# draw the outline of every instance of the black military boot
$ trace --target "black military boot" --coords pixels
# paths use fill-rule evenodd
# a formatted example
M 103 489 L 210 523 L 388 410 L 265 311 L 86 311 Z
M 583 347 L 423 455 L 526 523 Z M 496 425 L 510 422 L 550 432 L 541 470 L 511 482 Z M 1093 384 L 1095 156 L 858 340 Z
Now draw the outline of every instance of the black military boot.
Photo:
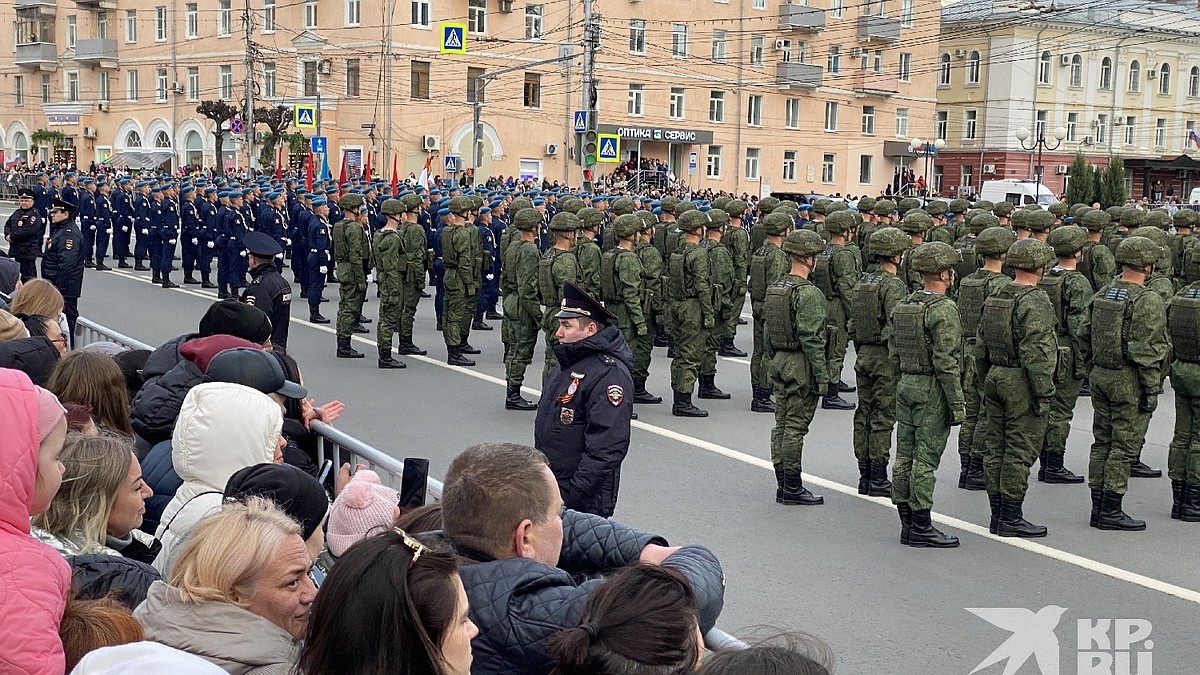
M 720 344 L 718 355 L 724 357 L 735 357 L 742 358 L 747 356 L 747 353 L 737 348 L 733 341 L 733 338 L 723 338 Z
M 1162 470 L 1154 469 L 1142 462 L 1140 456 L 1131 463 L 1130 472 L 1130 477 L 1145 478 L 1157 478 L 1162 476 Z
M 449 347 L 447 362 L 449 365 L 469 367 L 476 365 L 475 361 L 465 358 L 462 354 L 461 347 Z
M 981 491 L 986 488 L 986 484 L 983 472 L 983 461 L 982 457 L 972 456 L 968 456 L 968 463 L 965 481 L 960 483 L 961 488 L 971 491 Z
M 667 336 L 663 327 L 658 326 L 653 345 L 655 347 L 665 347 L 669 346 L 669 339 Z
M 1180 504 L 1180 519 L 1185 522 L 1200 522 L 1200 485 L 1185 484 L 1183 492 L 1183 498 Z
M 870 464 L 870 479 L 868 485 L 868 495 L 878 497 L 891 497 L 892 484 L 887 475 L 887 463 L 886 462 L 875 462 Z
M 95 267 L 95 262 L 91 259 L 86 259 L 84 262 L 83 266 L 86 268 L 90 269 Z
M 860 474 L 857 491 L 859 495 L 868 495 L 872 464 L 866 460 L 858 460 L 858 466 Z
M 1147 529 L 1145 521 L 1132 518 L 1123 511 L 1122 504 L 1124 495 L 1119 494 L 1105 490 L 1102 494 L 1096 528 L 1104 530 L 1139 531 Z
M 1064 455 L 1042 452 L 1038 474 L 1038 480 L 1050 484 L 1080 484 L 1084 482 L 1084 477 L 1075 474 L 1064 467 Z
M 1001 497 L 999 505 L 999 516 L 996 534 L 1003 537 L 1038 538 L 1047 536 L 1047 527 L 1035 525 L 1023 519 L 1022 502 L 1014 500 L 1005 499 Z
M 365 358 L 366 355 L 354 349 L 351 345 L 351 338 L 338 336 L 337 339 L 337 349 L 336 356 L 339 358 Z
M 755 387 L 753 390 L 753 397 L 750 408 L 752 412 L 771 413 L 775 412 L 775 405 L 771 398 L 771 389 L 763 387 Z
M 321 315 L 319 311 L 310 309 L 310 313 L 309 322 L 316 324 L 329 324 L 330 320 Z
M 95 269 L 97 271 L 111 271 L 112 268 L 104 264 L 104 262 L 102 259 L 97 262 Z
M 489 331 L 493 330 L 493 327 L 487 324 L 480 317 L 476 317 L 472 324 L 472 330 Z
M 852 393 L 856 391 L 856 386 L 851 385 L 839 379 L 836 385 L 836 390 L 841 393 Z
M 902 544 L 908 545 L 910 542 L 910 534 L 912 522 L 912 513 L 908 503 L 901 503 L 896 505 L 901 524 L 901 531 L 900 540 Z
M 140 260 L 137 260 L 133 270 L 138 271 L 151 271 L 150 268 L 145 265 L 144 261 Z
M 784 470 L 783 475 L 782 488 L 777 491 L 776 501 L 781 504 L 788 505 L 822 505 L 824 501 L 823 496 L 813 494 L 802 484 L 802 473 Z
M 698 399 L 708 399 L 723 400 L 730 399 L 731 395 L 720 390 L 715 384 L 715 375 L 699 375 L 699 382 Z
M 503 319 L 503 315 L 498 312 L 493 308 L 486 311 L 484 318 L 487 320 L 495 321 L 499 321 Z
M 464 342 L 459 348 L 460 352 L 463 354 L 474 355 L 482 353 L 480 350 L 474 347 L 467 342 Z
M 930 547 L 935 548 L 953 548 L 959 546 L 959 541 L 957 537 L 945 534 L 932 525 L 931 512 L 928 508 L 923 510 L 912 510 L 911 515 L 912 524 L 909 533 L 908 546 L 920 548 Z
M 1173 502 L 1170 517 L 1173 519 L 1181 519 L 1180 512 L 1184 497 L 1185 485 L 1184 481 L 1180 480 L 1171 480 Z
M 199 285 L 201 282 L 195 279 L 194 274 L 186 274 L 182 282 L 186 285 Z
M 125 259 L 120 259 L 118 262 L 118 269 L 131 269 L 134 267 L 128 263 Z
M 674 398 L 672 410 L 672 415 L 682 417 L 708 417 L 708 412 L 693 405 L 690 393 L 674 392 Z
M 634 399 L 634 404 L 658 404 L 663 401 L 662 397 L 656 396 L 648 392 L 646 388 L 646 384 L 645 380 L 635 380 Z
M 202 279 L 201 286 L 202 289 L 214 289 L 218 287 L 215 284 L 211 282 L 211 278 L 210 275 L 202 275 Z
M 998 534 L 998 526 L 1001 510 L 1001 498 L 997 493 L 996 495 L 988 494 L 990 509 L 989 532 L 992 534 Z
M 371 331 L 361 324 L 356 322 L 352 325 L 351 329 L 353 333 L 360 334 L 369 334 Z
M 360 313 L 356 319 L 356 323 L 361 324 L 368 324 L 372 323 L 372 319 L 364 316 Z
M 152 283 L 157 284 L 162 283 L 162 278 L 158 270 L 152 271 Z
M 231 297 L 226 285 L 221 285 L 219 289 L 218 296 L 219 300 L 229 299 Z
M 166 289 L 170 289 L 179 288 L 180 286 L 171 280 L 169 274 L 161 274 L 161 282 L 162 288 Z
M 436 319 L 436 328 L 435 326 L 436 331 L 441 332 L 444 330 L 444 322 L 442 317 L 438 316 Z
M 505 408 L 508 410 L 514 410 L 523 411 L 536 410 L 538 406 L 534 402 L 524 398 L 521 394 L 521 385 L 516 385 L 508 384 L 506 391 Z
M 1097 527 L 1103 494 L 1102 490 L 1097 488 L 1090 488 L 1091 500 L 1091 509 L 1089 525 L 1092 527 Z
M 827 394 L 823 397 L 821 405 L 822 409 L 843 410 L 855 410 L 856 404 L 845 400 L 839 394 L 834 384 L 830 388 Z
M 381 369 L 403 369 L 407 365 L 393 357 L 390 347 L 378 347 L 378 361 L 377 366 Z
M 666 357 L 669 359 L 673 359 L 677 358 L 677 354 L 673 342 L 668 343 Z
M 967 483 L 967 478 L 971 464 L 971 459 L 970 455 L 965 455 L 960 455 L 960 473 L 958 485 L 959 489 L 967 489 L 966 485 Z
M 1081 383 L 1081 384 L 1078 396 L 1083 397 L 1090 397 L 1091 393 L 1089 379 L 1085 378 Z
M 396 351 L 398 355 L 425 355 L 427 354 L 426 350 L 421 349 L 410 341 L 399 344 Z

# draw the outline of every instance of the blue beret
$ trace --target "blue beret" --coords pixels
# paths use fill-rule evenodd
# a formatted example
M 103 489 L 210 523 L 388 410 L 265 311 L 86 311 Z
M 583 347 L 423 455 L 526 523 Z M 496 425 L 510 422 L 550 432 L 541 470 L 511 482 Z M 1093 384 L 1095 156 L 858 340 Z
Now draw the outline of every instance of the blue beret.
M 194 188 L 190 186 L 185 186 L 181 188 L 181 194 L 186 194 L 190 193 L 194 191 Z
M 442 217 L 450 214 L 450 212 L 448 208 L 441 208 L 437 213 L 437 217 Z
M 312 199 L 312 206 L 315 207 L 321 206 L 327 204 L 327 200 L 322 197 L 317 197 Z
M 229 192 L 223 190 L 218 193 L 218 197 L 222 199 L 228 198 L 229 194 Z
M 812 205 L 808 204 L 802 204 L 798 206 L 798 210 L 801 211 L 810 211 L 813 209 Z
M 136 188 L 140 188 L 148 186 L 148 183 L 145 181 L 138 181 L 135 186 Z
M 657 216 L 662 214 L 662 210 L 661 206 L 654 206 L 652 212 L 652 214 Z
M 491 208 L 484 206 L 486 207 L 482 207 L 478 210 L 479 215 L 490 214 L 491 212 Z
M 493 200 L 489 205 L 490 208 L 494 208 L 498 207 L 501 203 L 501 200 L 497 199 L 498 200 Z
M 161 193 L 162 189 L 161 187 L 157 186 L 151 188 L 151 192 L 152 194 Z
M 214 187 L 210 186 L 204 189 L 204 192 L 206 195 L 216 193 L 217 191 L 218 190 Z

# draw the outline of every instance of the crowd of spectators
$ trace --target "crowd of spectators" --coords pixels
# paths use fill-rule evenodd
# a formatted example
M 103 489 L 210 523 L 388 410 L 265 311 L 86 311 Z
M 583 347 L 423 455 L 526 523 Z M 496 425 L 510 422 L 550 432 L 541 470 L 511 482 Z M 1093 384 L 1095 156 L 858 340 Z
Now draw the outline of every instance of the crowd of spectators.
M 70 349 L 60 335 L 61 300 L 33 281 L 10 295 L 12 313 L 0 309 L 0 473 L 0 615 L 5 616 L 5 637 L 0 642 L 0 673 L 177 673 L 287 674 L 536 675 L 824 673 L 828 668 L 799 651 L 761 647 L 737 655 L 706 655 L 703 635 L 716 624 L 724 603 L 724 572 L 715 554 L 701 546 L 671 546 L 663 538 L 608 519 L 565 509 L 547 459 L 533 447 L 493 442 L 466 448 L 450 463 L 440 503 L 401 509 L 400 495 L 366 467 L 343 466 L 334 473 L 318 468 L 312 420 L 334 423 L 344 408 L 338 401 L 315 406 L 294 360 L 271 351 L 269 325 L 259 309 L 230 300 L 213 303 L 192 331 L 147 352 L 101 342 Z

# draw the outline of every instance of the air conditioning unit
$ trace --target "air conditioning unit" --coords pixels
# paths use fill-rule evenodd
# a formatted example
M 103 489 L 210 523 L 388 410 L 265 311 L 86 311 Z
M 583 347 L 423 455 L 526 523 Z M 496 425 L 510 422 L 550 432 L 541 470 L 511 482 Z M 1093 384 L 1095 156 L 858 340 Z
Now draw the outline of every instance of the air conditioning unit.
M 1065 67 L 1071 65 L 1072 56 L 1068 54 L 1064 54 L 1060 56 L 1060 65 Z
M 1146 73 L 1146 78 L 1150 80 L 1156 79 L 1158 74 L 1158 68 L 1149 68 Z
M 1121 127 L 1124 123 L 1124 118 L 1120 115 L 1116 115 L 1113 120 L 1113 127 Z
M 324 59 L 318 62 L 318 73 L 321 75 L 331 75 L 331 61 L 328 59 Z
M 550 156 L 555 156 L 558 152 L 558 145 L 553 143 L 545 145 L 545 155 Z
M 1092 145 L 1094 141 L 1094 137 L 1090 135 L 1083 136 L 1082 143 L 1084 145 Z
M 983 164 L 983 174 L 996 174 L 996 164 Z
M 791 41 L 786 39 L 779 39 L 775 41 L 775 50 L 787 50 L 791 48 Z M 858 55 L 853 53 L 859 50 L 856 48 L 852 50 L 852 56 L 856 56 Z
M 440 150 L 440 136 L 430 135 L 423 135 L 422 140 L 422 146 L 425 151 L 436 151 Z
M 109 111 L 109 103 L 105 101 L 106 102 L 99 102 L 97 106 L 99 111 L 106 113 Z
M 499 0 L 499 11 L 506 14 L 513 12 L 513 0 Z
M 954 49 L 954 56 L 957 58 L 965 58 L 966 54 L 966 49 Z
M 862 49 L 858 47 L 851 48 L 850 54 L 851 58 L 856 58 L 860 57 L 862 53 Z M 776 42 L 782 42 L 781 40 Z
M 1054 172 L 1058 175 L 1067 175 L 1069 166 L 1065 164 L 1061 164 L 1056 166 L 1056 171 Z
M 184 93 L 184 87 L 183 83 L 179 82 L 175 82 L 172 87 L 172 91 L 175 93 L 180 94 Z
M 83 129 L 83 134 L 84 138 L 93 139 L 97 138 L 97 132 L 95 128 L 86 125 Z

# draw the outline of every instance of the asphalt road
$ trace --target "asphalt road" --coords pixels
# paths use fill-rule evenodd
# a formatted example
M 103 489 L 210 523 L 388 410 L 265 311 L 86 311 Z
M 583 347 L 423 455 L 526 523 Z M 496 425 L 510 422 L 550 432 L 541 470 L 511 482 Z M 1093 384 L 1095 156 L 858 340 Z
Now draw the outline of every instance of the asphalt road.
M 640 406 L 615 518 L 665 536 L 674 543 L 702 543 L 713 549 L 725 564 L 728 587 L 721 628 L 742 636 L 780 630 L 807 632 L 827 642 L 836 653 L 838 673 L 971 673 L 1018 628 L 1035 626 L 1031 617 L 1012 612 L 1008 631 L 984 620 L 966 608 L 1066 608 L 1056 629 L 1061 667 L 1030 658 L 1015 674 L 1137 672 L 1138 655 L 1152 658 L 1154 673 L 1200 672 L 1200 643 L 1194 639 L 1200 605 L 1200 526 L 1169 520 L 1169 480 L 1133 479 L 1125 510 L 1148 521 L 1147 532 L 1105 533 L 1087 527 L 1089 500 L 1086 486 L 1051 486 L 1032 482 L 1025 515 L 1050 529 L 1050 537 L 1030 542 L 988 535 L 986 496 L 958 490 L 954 433 L 938 476 L 935 511 L 942 528 L 963 540 L 957 550 L 915 550 L 898 544 L 899 522 L 888 501 L 856 495 L 857 469 L 851 448 L 851 413 L 819 410 L 806 446 L 806 484 L 827 498 L 822 507 L 786 507 L 775 504 L 768 443 L 773 417 L 749 412 L 748 359 L 721 359 L 716 383 L 734 396 L 731 401 L 699 401 L 712 415 L 699 421 L 673 418 L 668 405 Z M 405 357 L 407 370 L 376 370 L 373 334 L 354 339 L 366 360 L 336 360 L 334 331 L 307 323 L 307 305 L 294 305 L 290 346 L 318 403 L 337 398 L 348 405 L 337 426 L 394 456 L 428 456 L 438 477 L 461 448 L 483 441 L 532 442 L 533 413 L 505 412 L 500 330 L 472 333 L 471 343 L 483 350 L 474 369 L 448 367 L 440 334 L 435 333 L 432 300 L 421 301 L 414 341 L 430 351 L 428 357 Z M 149 273 L 87 271 L 80 311 L 87 318 L 154 345 L 192 330 L 215 294 L 192 287 L 168 291 L 150 284 Z M 1132 670 L 1119 669 L 1128 653 L 1116 653 L 1117 669 L 1086 669 L 1092 662 L 1106 663 L 1110 655 L 1081 654 L 1077 649 L 1077 622 L 1108 619 L 1150 621 L 1150 641 L 1133 644 Z M 1168 387 L 1150 429 L 1143 458 L 1164 470 L 1175 410 Z M 1086 471 L 1092 409 L 1085 398 L 1079 404 L 1066 464 L 1077 473 Z M 655 352 L 649 389 L 669 399 L 669 371 L 664 349 Z M 1021 662 L 1039 643 L 1035 636 L 1017 639 L 1016 660 Z M 335 314 L 337 289 L 327 287 L 326 316 Z M 540 349 L 525 383 L 536 386 L 540 370 Z M 1003 660 L 977 672 L 1009 675 Z M 743 327 L 736 342 L 748 349 L 750 338 Z M 373 296 L 364 311 L 374 318 L 378 304 Z M 1109 650 L 1111 645 L 1085 643 L 1085 650 Z M 852 358 L 847 360 L 847 379 L 853 379 Z M 1129 649 L 1116 639 L 1111 649 Z

